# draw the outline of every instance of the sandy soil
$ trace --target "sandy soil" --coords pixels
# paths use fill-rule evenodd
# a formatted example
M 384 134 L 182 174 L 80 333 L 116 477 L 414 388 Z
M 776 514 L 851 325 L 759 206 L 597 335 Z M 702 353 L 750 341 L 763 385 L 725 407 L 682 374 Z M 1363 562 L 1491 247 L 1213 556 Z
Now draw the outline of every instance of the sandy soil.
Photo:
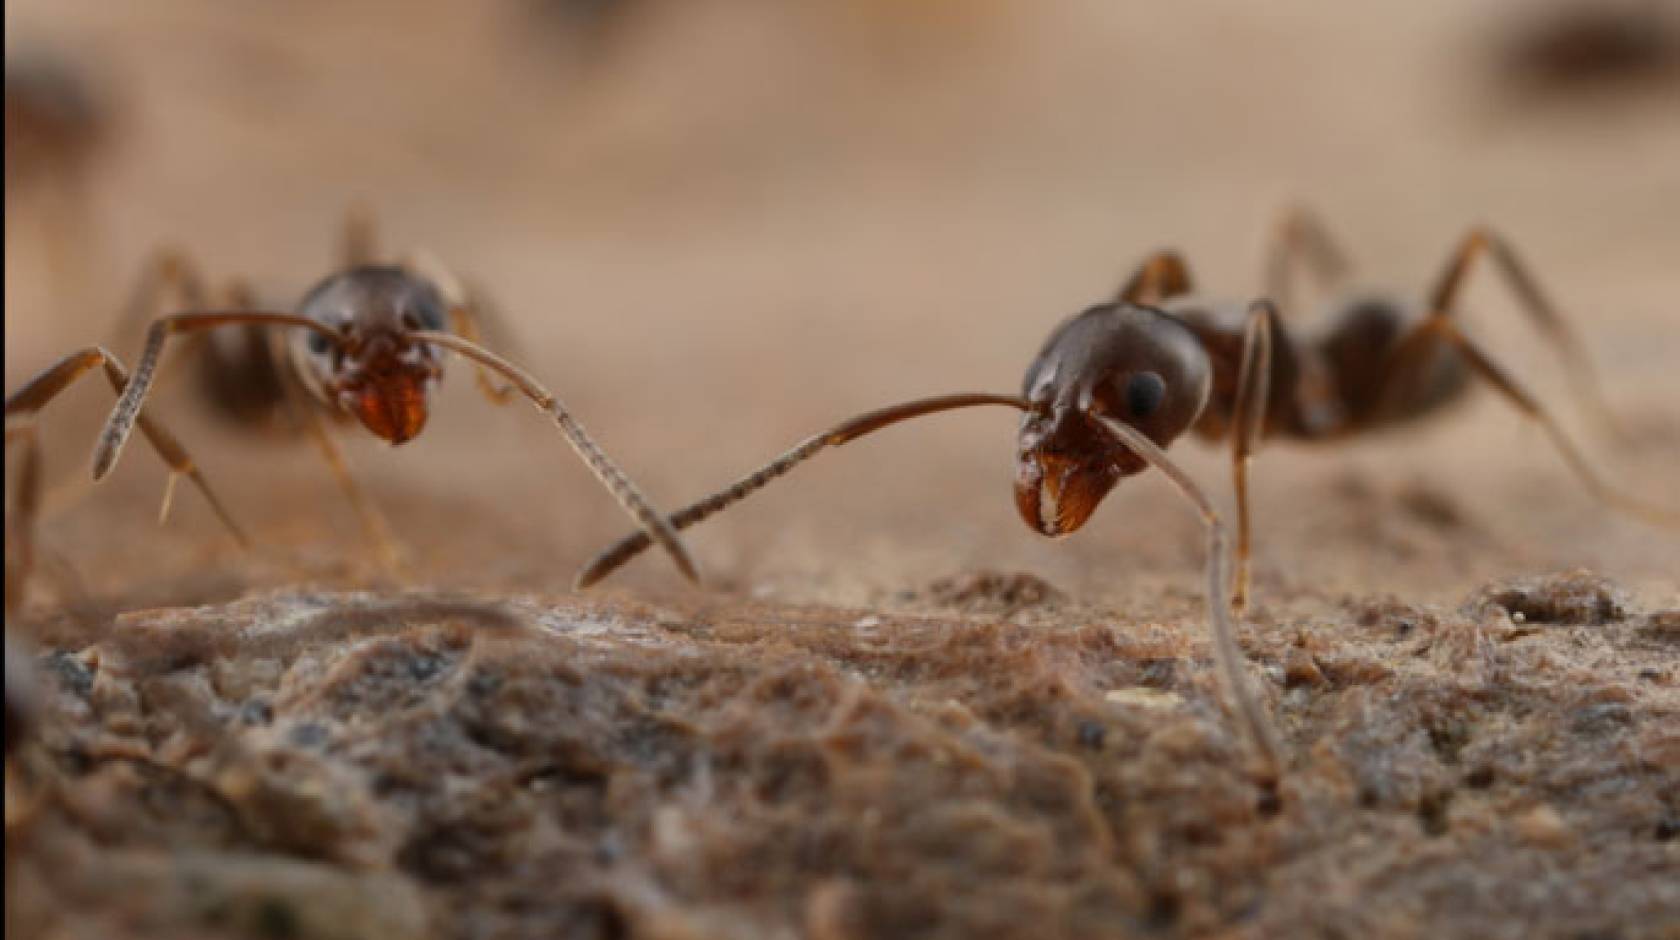
M 1487 394 L 1433 424 L 1333 449 L 1268 448 L 1257 461 L 1258 602 L 1240 632 L 1292 756 L 1276 801 L 1254 785 L 1216 708 L 1200 602 L 1200 529 L 1161 480 L 1128 481 L 1077 537 L 1051 543 L 1023 529 L 1008 498 L 1013 418 L 976 412 L 891 431 L 823 458 L 692 536 L 711 586 L 689 590 L 655 557 L 584 598 L 566 593 L 572 572 L 624 522 L 543 421 L 519 406 L 490 412 L 456 372 L 423 438 L 393 451 L 350 438 L 351 456 L 410 550 L 410 576 L 382 573 L 314 454 L 279 437 L 220 425 L 184 382 L 157 400 L 263 546 L 240 556 L 189 492 L 165 528 L 152 522 L 163 471 L 138 450 L 97 489 L 80 482 L 106 392 L 80 388 L 54 407 L 45 433 L 54 492 L 42 540 L 78 572 L 81 595 L 45 578 L 14 627 L 49 650 L 41 741 L 21 762 L 38 810 L 8 834 L 10 896 L 35 902 L 17 929 L 38 935 L 405 936 L 551 936 L 1246 935 L 1671 936 L 1680 912 L 1676 641 L 1680 540 L 1603 512 L 1536 432 Z M 592 47 L 556 33 L 521 3 L 255 7 L 8 3 L 7 56 L 54 50 L 85 70 L 109 103 L 112 127 L 84 182 L 87 217 L 69 227 L 43 187 L 7 192 L 6 388 L 74 346 L 103 341 L 143 259 L 162 244 L 184 245 L 217 277 L 247 276 L 284 304 L 330 268 L 339 217 L 356 198 L 378 208 L 392 247 L 423 246 L 491 284 L 518 332 L 517 356 L 556 388 L 660 503 L 682 503 L 832 420 L 897 399 L 956 389 L 1010 390 L 1051 325 L 1107 293 L 1146 250 L 1178 245 L 1211 291 L 1240 297 L 1257 288 L 1261 235 L 1289 199 L 1320 207 L 1375 284 L 1418 290 L 1471 222 L 1492 222 L 1523 250 L 1584 333 L 1634 439 L 1616 444 L 1582 421 L 1552 360 L 1495 283 L 1475 285 L 1471 323 L 1559 412 L 1616 480 L 1680 506 L 1680 319 L 1672 264 L 1680 229 L 1680 92 L 1670 79 L 1576 93 L 1499 82 L 1492 37 L 1522 3 L 1420 3 L 1384 13 L 1228 2 L 1154 15 L 1103 5 L 847 3 L 655 4 Z M 1188 441 L 1173 451 L 1226 504 L 1226 456 Z M 50 235 L 63 230 L 77 249 L 54 277 Z M 1611 600 L 1560 611 L 1545 598 L 1570 593 Z

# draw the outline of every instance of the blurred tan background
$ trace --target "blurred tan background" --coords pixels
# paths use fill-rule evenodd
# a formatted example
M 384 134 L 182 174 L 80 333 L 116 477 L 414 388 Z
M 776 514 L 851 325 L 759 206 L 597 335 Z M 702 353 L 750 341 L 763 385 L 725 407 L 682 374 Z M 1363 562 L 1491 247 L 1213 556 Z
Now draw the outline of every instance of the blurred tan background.
M 1177 5 L 869 0 L 641 2 L 597 22 L 538 2 L 215 3 L 16 0 L 6 5 L 7 63 L 50 56 L 83 76 L 110 122 L 88 169 L 75 268 L 55 280 L 46 245 L 65 200 L 7 182 L 5 375 L 10 390 L 69 348 L 108 340 L 120 302 L 150 250 L 187 247 L 213 276 L 250 275 L 279 303 L 291 303 L 331 268 L 341 214 L 356 199 L 377 209 L 389 247 L 423 246 L 488 283 L 513 318 L 523 344 L 507 351 L 550 384 L 662 506 L 684 504 L 829 422 L 894 400 L 957 389 L 1011 390 L 1052 325 L 1106 295 L 1147 250 L 1182 248 L 1210 293 L 1243 296 L 1259 288 L 1260 241 L 1280 206 L 1299 199 L 1323 212 L 1374 283 L 1421 291 L 1469 224 L 1487 220 L 1509 235 L 1579 325 L 1637 442 L 1599 451 L 1606 472 L 1654 499 L 1680 504 L 1680 89 L 1669 72 L 1584 90 L 1511 79 L 1500 44 L 1552 7 L 1513 0 L 1367 6 L 1298 2 Z M 692 536 L 702 564 L 722 585 L 798 601 L 885 602 L 934 578 L 973 568 L 1031 571 L 1066 589 L 1117 602 L 1166 586 L 1189 593 L 1199 582 L 1199 527 L 1159 479 L 1124 483 L 1082 533 L 1056 544 L 1027 531 L 1009 500 L 1014 417 L 980 410 L 906 426 L 834 452 Z M 1270 448 L 1256 466 L 1261 602 L 1356 592 L 1452 601 L 1488 577 L 1574 565 L 1597 566 L 1659 604 L 1680 602 L 1680 538 L 1607 515 L 1569 475 L 1540 434 L 1485 392 L 1463 409 L 1404 433 L 1333 449 Z M 43 534 L 108 601 L 186 604 L 298 578 L 362 577 L 367 554 L 347 508 L 310 447 L 217 426 L 183 382 L 157 401 L 270 553 L 255 561 L 235 557 L 196 496 L 185 491 L 167 528 L 152 526 L 161 469 L 135 447 L 110 483 L 78 493 L 108 394 L 89 383 L 51 410 L 47 434 L 56 498 Z M 492 414 L 456 366 L 424 436 L 394 451 L 348 429 L 349 453 L 427 577 L 449 584 L 556 591 L 625 522 L 544 420 L 520 404 Z M 1589 441 L 1551 359 L 1491 276 L 1472 288 L 1471 325 Z M 1227 457 L 1189 440 L 1174 452 L 1228 506 Z M 667 563 L 641 561 L 618 583 L 656 592 L 680 590 Z

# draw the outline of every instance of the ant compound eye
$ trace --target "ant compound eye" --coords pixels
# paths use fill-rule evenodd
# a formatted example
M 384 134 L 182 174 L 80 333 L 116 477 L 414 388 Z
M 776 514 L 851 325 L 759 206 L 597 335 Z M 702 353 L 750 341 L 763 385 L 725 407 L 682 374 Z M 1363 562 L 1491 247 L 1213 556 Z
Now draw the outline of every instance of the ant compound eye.
M 308 350 L 317 355 L 326 355 L 332 347 L 332 340 L 323 333 L 311 331 L 307 338 Z
M 1134 418 L 1147 418 L 1159 410 L 1166 396 L 1166 385 L 1164 380 L 1159 374 L 1152 372 L 1145 372 L 1132 375 L 1127 382 L 1125 388 L 1125 398 L 1128 409 Z

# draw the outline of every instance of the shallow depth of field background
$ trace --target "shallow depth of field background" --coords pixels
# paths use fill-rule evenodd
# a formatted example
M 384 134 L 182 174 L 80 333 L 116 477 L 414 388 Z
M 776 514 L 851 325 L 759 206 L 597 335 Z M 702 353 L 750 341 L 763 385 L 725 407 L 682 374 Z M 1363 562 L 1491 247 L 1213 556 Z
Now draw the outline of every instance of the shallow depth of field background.
M 1608 473 L 1654 498 L 1680 505 L 1680 88 L 1669 74 L 1583 90 L 1522 83 L 1500 69 L 1501 40 L 1551 7 L 1517 1 L 1391 5 L 1035 3 L 863 0 L 628 3 L 620 19 L 570 20 L 559 3 L 109 3 L 19 0 L 6 4 L 7 63 L 47 55 L 83 73 L 111 120 L 88 171 L 74 268 L 53 279 L 46 239 L 67 227 L 39 185 L 6 193 L 5 384 L 10 390 L 69 348 L 110 340 L 115 313 L 148 252 L 170 243 L 188 248 L 212 276 L 247 275 L 283 305 L 331 270 L 340 216 L 357 199 L 378 211 L 389 248 L 424 247 L 486 282 L 511 316 L 521 342 L 507 352 L 549 383 L 661 505 L 675 508 L 840 417 L 907 397 L 971 388 L 1011 391 L 1049 328 L 1107 293 L 1150 248 L 1180 247 L 1210 294 L 1245 296 L 1259 287 L 1261 238 L 1280 206 L 1297 199 L 1320 209 L 1373 282 L 1420 290 L 1470 223 L 1487 220 L 1511 237 L 1583 333 L 1636 440 L 1597 452 Z M 701 565 L 721 584 L 802 601 L 870 602 L 963 568 L 1026 570 L 1094 599 L 1199 585 L 1199 527 L 1161 481 L 1122 484 L 1082 533 L 1054 544 L 1022 527 L 1009 498 L 1014 418 L 981 410 L 908 425 L 835 452 L 693 535 Z M 1680 541 L 1602 512 L 1533 430 L 1485 392 L 1440 421 L 1366 443 L 1320 450 L 1273 446 L 1257 461 L 1258 588 L 1262 603 L 1297 588 L 1454 599 L 1485 578 L 1583 564 L 1605 571 L 1659 606 L 1680 596 Z M 190 491 L 165 529 L 152 525 L 161 469 L 133 446 L 113 480 L 90 491 L 80 481 L 108 396 L 91 381 L 52 409 L 47 434 L 55 507 L 43 534 L 108 601 L 194 603 L 301 577 L 358 577 L 372 569 L 350 512 L 309 446 L 217 426 L 184 381 L 156 399 L 266 548 L 260 561 L 238 558 Z M 625 522 L 544 420 L 521 404 L 492 412 L 457 365 L 423 437 L 394 451 L 349 428 L 349 454 L 415 557 L 418 576 L 446 583 L 556 591 Z M 1471 329 L 1536 386 L 1582 440 L 1596 441 L 1547 354 L 1494 278 L 1478 275 L 1469 306 Z M 1226 455 L 1187 440 L 1173 451 L 1228 506 Z M 649 557 L 617 583 L 654 591 L 679 589 L 666 561 Z

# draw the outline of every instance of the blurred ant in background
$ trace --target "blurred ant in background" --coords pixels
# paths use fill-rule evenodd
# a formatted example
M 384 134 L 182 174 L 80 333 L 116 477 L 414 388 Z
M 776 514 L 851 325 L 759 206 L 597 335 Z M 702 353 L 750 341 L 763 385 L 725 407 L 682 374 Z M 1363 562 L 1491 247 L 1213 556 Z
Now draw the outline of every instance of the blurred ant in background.
M 260 309 L 248 287 L 235 281 L 213 298 L 194 265 L 181 252 L 164 252 L 148 266 L 124 318 L 131 325 L 149 320 L 145 344 L 131 380 L 111 355 L 96 347 L 65 358 L 7 401 L 7 415 L 32 414 L 88 370 L 103 365 L 121 396 L 97 442 L 92 466 L 95 481 L 109 474 L 136 423 L 178 474 L 188 474 L 222 510 L 179 446 L 141 410 L 158 374 L 169 337 L 183 336 L 197 365 L 205 396 L 245 427 L 281 414 L 314 441 L 388 567 L 401 567 L 383 517 L 355 482 L 327 424 L 359 421 L 370 433 L 394 445 L 413 439 L 425 427 L 431 394 L 442 374 L 442 351 L 452 352 L 474 363 L 479 390 L 497 404 L 521 394 L 554 420 L 568 442 L 629 515 L 668 551 L 686 577 L 697 580 L 696 569 L 679 539 L 633 483 L 601 449 L 560 401 L 527 372 L 478 344 L 487 309 L 482 297 L 425 260 L 376 264 L 373 226 L 366 213 L 352 213 L 344 232 L 342 269 L 314 285 L 294 312 Z M 153 319 L 157 305 L 172 295 L 186 311 Z
M 39 247 L 45 264 L 53 309 L 74 310 L 86 305 L 84 272 L 96 266 L 98 256 L 91 183 L 94 171 L 121 137 L 119 113 L 103 87 L 74 62 L 33 49 L 14 56 L 8 49 L 4 81 L 5 198 L 9 242 L 26 230 L 33 235 L 14 240 Z
M 730 486 L 675 513 L 670 524 L 683 530 L 740 500 L 823 450 L 911 418 L 976 405 L 1003 405 L 1020 410 L 1014 493 L 1018 512 L 1030 528 L 1049 537 L 1066 536 L 1081 527 L 1115 484 L 1152 466 L 1163 472 L 1196 507 L 1208 527 L 1207 596 L 1216 650 L 1226 690 L 1265 757 L 1276 756 L 1267 724 L 1243 686 L 1225 598 L 1239 611 L 1247 604 L 1252 536 L 1246 473 L 1260 439 L 1271 437 L 1331 442 L 1427 417 L 1463 395 L 1475 379 L 1483 380 L 1525 416 L 1539 423 L 1574 472 L 1609 505 L 1659 524 L 1680 526 L 1680 516 L 1625 495 L 1602 480 L 1535 397 L 1460 328 L 1456 309 L 1465 278 L 1480 259 L 1489 258 L 1509 284 L 1527 314 L 1564 357 L 1579 391 L 1602 416 L 1606 412 L 1580 343 L 1505 241 L 1487 228 L 1474 228 L 1458 245 L 1422 302 L 1400 296 L 1341 292 L 1312 331 L 1292 332 L 1278 314 L 1292 303 L 1289 275 L 1304 260 L 1330 287 L 1341 283 L 1348 269 L 1345 257 L 1311 215 L 1298 209 L 1285 215 L 1268 252 L 1268 298 L 1244 304 L 1193 298 L 1191 273 L 1179 253 L 1162 250 L 1145 261 L 1110 301 L 1089 308 L 1058 325 L 1028 368 L 1020 396 L 972 393 L 917 400 L 861 415 L 808 439 Z M 1230 572 L 1225 528 L 1204 494 L 1163 452 L 1176 438 L 1190 431 L 1209 441 L 1230 440 L 1238 519 L 1235 572 Z M 578 574 L 580 587 L 597 582 L 649 546 L 645 534 L 635 533 L 604 550 Z

